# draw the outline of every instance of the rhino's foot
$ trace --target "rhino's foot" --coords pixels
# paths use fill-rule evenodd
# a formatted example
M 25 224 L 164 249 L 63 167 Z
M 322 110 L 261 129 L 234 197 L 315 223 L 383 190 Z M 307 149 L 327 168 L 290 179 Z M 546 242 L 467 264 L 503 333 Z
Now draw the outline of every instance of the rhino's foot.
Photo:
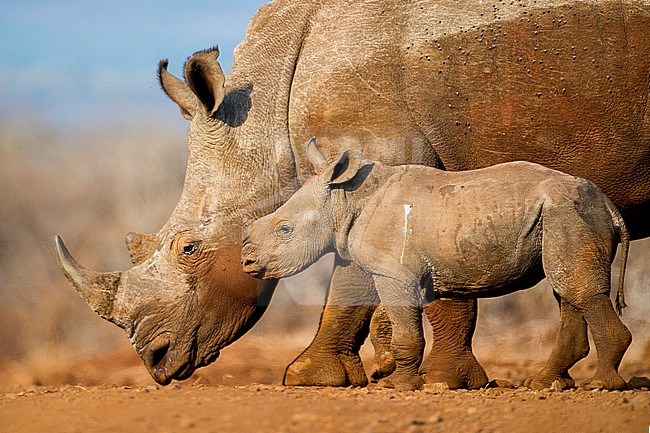
M 432 352 L 427 360 L 425 370 L 425 378 L 427 383 L 437 383 L 446 382 L 450 389 L 477 389 L 485 386 L 488 382 L 487 374 L 471 352 L 458 356 L 435 354 Z
M 411 391 L 423 389 L 424 381 L 420 374 L 416 374 L 404 372 L 394 372 L 389 376 L 382 379 L 378 382 L 379 387 L 393 389 L 401 391 Z
M 354 386 L 363 387 L 369 383 L 360 357 L 356 354 L 345 354 L 315 350 L 308 348 L 295 360 L 287 367 L 282 384 L 289 386 L 330 386 L 341 387 Z
M 564 372 L 560 374 L 553 374 L 543 371 L 526 379 L 523 386 L 533 390 L 539 390 L 551 388 L 558 390 L 566 390 L 575 387 L 575 382 L 568 372 Z
M 594 389 L 606 389 L 611 391 L 618 390 L 620 391 L 629 389 L 627 382 L 615 371 L 607 373 L 602 373 L 598 372 L 590 379 L 584 382 L 580 386 L 581 388 L 593 390 Z
M 391 352 L 387 351 L 383 351 L 377 352 L 375 354 L 372 370 L 370 375 L 373 382 L 376 382 L 383 378 L 387 377 L 395 371 L 396 366 L 394 358 Z

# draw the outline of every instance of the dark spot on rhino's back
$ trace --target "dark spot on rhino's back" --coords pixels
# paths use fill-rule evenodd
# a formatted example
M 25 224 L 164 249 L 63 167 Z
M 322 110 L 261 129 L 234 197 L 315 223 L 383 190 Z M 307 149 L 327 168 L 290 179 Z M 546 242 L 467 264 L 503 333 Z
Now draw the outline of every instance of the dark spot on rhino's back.
M 452 185 L 454 184 L 450 185 L 447 185 L 440 188 L 440 193 L 444 196 L 453 193 L 456 188 L 456 185 Z
M 602 192 L 591 182 L 584 180 L 580 180 L 576 189 L 578 196 L 574 201 L 573 205 L 579 217 L 584 221 L 587 226 L 596 228 L 597 224 L 597 220 L 596 216 L 602 214 L 596 211 L 596 208 L 602 206 Z

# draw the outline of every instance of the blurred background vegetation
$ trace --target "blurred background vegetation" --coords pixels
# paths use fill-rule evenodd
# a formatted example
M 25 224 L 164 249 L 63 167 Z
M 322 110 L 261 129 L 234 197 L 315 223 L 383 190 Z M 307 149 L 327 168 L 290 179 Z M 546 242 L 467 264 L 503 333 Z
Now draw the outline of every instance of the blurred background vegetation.
M 170 56 L 173 73 L 181 76 L 181 66 L 187 55 L 220 42 L 225 70 L 230 69 L 232 49 L 243 37 L 246 24 L 262 1 L 226 2 L 186 2 L 181 9 L 173 2 L 161 2 L 155 7 L 150 2 L 78 2 L 54 3 L 34 0 L 5 3 L 0 27 L 0 217 L 0 385 L 49 383 L 48 368 L 72 374 L 78 360 L 105 358 L 124 352 L 140 380 L 149 380 L 121 330 L 96 316 L 70 287 L 55 263 L 53 237 L 61 233 L 74 254 L 84 265 L 99 270 L 127 269 L 130 264 L 123 237 L 130 231 L 157 232 L 174 209 L 182 187 L 186 156 L 185 121 L 159 88 L 155 76 L 157 59 Z M 548 355 L 557 323 L 557 306 L 544 282 L 534 290 L 481 302 L 476 347 L 480 359 L 526 357 L 542 360 Z M 308 344 L 315 333 L 332 263 L 330 256 L 305 273 L 282 282 L 266 316 L 244 339 L 257 348 L 260 338 L 276 346 L 293 345 L 291 353 L 275 358 L 267 345 L 240 357 L 245 365 L 275 364 L 273 380 L 277 382 L 281 369 Z M 649 361 L 650 285 L 650 240 L 632 243 L 626 290 L 629 307 L 622 318 L 636 338 L 625 359 Z M 218 364 L 237 357 L 236 353 L 225 351 Z M 250 374 L 241 381 L 267 380 Z M 55 13 L 64 20 L 46 20 Z M 57 381 L 82 379 L 73 375 Z M 618 258 L 612 276 L 618 277 Z M 130 22 L 119 19 L 133 14 Z M 144 25 L 136 26 L 138 16 Z

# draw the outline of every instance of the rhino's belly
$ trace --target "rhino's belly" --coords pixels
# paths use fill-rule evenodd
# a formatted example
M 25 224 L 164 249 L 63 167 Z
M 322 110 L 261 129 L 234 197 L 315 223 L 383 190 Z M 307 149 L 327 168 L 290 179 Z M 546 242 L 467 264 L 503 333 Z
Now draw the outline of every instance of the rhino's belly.
M 539 259 L 531 256 L 529 260 L 523 260 L 518 263 L 502 259 L 496 259 L 493 263 L 446 262 L 438 263 L 432 266 L 431 271 L 435 296 L 440 297 L 495 297 L 532 287 L 544 278 L 543 268 Z
M 450 225 L 446 227 L 439 226 L 435 228 L 436 236 L 431 236 L 431 241 L 421 247 L 434 282 L 434 289 L 442 293 L 478 296 L 495 296 L 531 287 L 543 277 L 541 258 L 541 227 L 537 226 L 531 230 L 514 228 L 509 224 L 500 227 L 496 225 L 473 226 L 465 230 L 460 224 Z

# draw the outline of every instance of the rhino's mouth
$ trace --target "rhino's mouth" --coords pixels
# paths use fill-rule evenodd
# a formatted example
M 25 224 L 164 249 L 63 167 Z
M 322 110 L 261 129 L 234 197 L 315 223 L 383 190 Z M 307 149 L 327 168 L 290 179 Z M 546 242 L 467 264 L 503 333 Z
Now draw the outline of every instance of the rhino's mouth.
M 191 348 L 185 348 L 180 345 L 175 344 L 168 333 L 164 333 L 155 338 L 143 351 L 141 356 L 152 378 L 158 383 L 162 385 L 168 385 L 173 379 L 180 380 L 186 379 L 192 375 L 196 368 L 194 362 L 196 351 Z
M 266 272 L 266 267 L 260 264 L 257 261 L 249 259 L 244 259 L 243 264 L 243 271 L 255 278 L 260 279 L 264 279 Z

